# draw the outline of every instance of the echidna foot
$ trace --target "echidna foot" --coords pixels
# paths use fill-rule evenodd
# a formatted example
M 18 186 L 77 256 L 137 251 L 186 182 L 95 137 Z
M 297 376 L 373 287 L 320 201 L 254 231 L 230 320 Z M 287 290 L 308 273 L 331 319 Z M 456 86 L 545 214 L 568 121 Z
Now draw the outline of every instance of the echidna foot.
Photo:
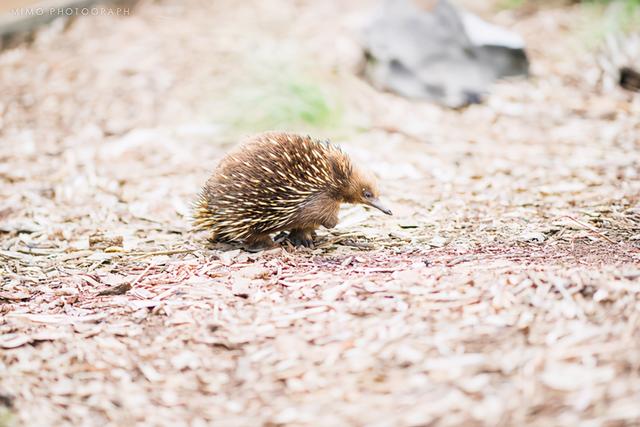
M 287 240 L 288 236 L 288 233 L 285 231 L 281 231 L 274 236 L 273 239 L 276 243 L 282 243 L 283 241 Z
M 259 252 L 263 250 L 270 249 L 275 247 L 278 245 L 267 235 L 258 235 L 245 240 L 244 249 L 249 252 Z
M 288 239 L 293 245 L 297 247 L 302 246 L 309 248 L 314 248 L 314 243 L 313 239 L 315 234 L 314 230 L 294 229 L 289 232 Z

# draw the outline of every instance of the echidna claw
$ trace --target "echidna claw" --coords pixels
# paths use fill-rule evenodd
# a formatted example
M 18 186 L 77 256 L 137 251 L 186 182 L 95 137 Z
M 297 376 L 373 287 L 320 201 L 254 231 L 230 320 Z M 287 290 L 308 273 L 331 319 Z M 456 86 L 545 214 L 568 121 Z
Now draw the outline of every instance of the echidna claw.
M 291 230 L 288 236 L 287 240 L 293 244 L 294 246 L 298 247 L 302 246 L 308 248 L 314 248 L 313 236 L 313 232 L 308 232 L 304 230 Z
M 273 240 L 277 243 L 280 243 L 284 241 L 288 238 L 288 234 L 284 231 L 282 231 L 274 236 Z

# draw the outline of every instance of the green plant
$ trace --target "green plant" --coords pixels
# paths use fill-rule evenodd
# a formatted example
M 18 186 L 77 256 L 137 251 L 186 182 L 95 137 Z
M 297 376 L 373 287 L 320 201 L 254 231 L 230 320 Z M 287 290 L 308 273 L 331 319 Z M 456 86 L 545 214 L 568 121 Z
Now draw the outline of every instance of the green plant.
M 507 9 L 505 10 L 516 9 L 522 7 L 526 2 L 528 0 L 501 0 L 498 5 L 499 10 L 500 9 Z
M 13 414 L 10 409 L 2 406 L 0 406 L 0 427 L 10 427 L 15 425 L 14 420 Z
M 231 95 L 234 111 L 230 120 L 231 124 L 235 127 L 245 129 L 260 130 L 282 128 L 318 128 L 337 127 L 343 124 L 343 107 L 337 95 L 319 82 L 301 73 L 283 72 L 276 70 L 271 70 L 260 78 L 245 85 Z
M 579 26 L 578 32 L 580 37 L 589 49 L 594 49 L 599 48 L 610 34 L 616 35 L 631 32 L 640 28 L 640 0 L 590 0 L 581 2 L 582 10 L 582 21 Z

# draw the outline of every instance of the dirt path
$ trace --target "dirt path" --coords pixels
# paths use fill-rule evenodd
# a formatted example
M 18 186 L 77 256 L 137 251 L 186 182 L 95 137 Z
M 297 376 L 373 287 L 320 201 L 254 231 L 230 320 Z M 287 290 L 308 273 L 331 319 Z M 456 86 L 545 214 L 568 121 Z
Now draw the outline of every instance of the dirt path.
M 0 314 L 0 426 L 14 421 L 22 425 L 372 425 L 576 425 L 590 420 L 595 426 L 640 424 L 640 231 L 638 133 L 640 129 L 640 101 L 618 91 L 598 91 L 590 57 L 575 46 L 576 9 L 551 9 L 517 19 L 502 13 L 495 20 L 522 33 L 531 48 L 533 79 L 499 84 L 487 104 L 451 112 L 376 92 L 352 75 L 358 64 L 355 33 L 373 4 L 364 1 L 338 7 L 331 2 L 216 2 L 211 6 L 195 1 L 143 2 L 133 17 L 82 17 L 65 31 L 58 23 L 41 34 L 34 45 L 0 53 Z M 189 231 L 189 205 L 215 163 L 249 129 L 268 122 L 251 116 L 250 106 L 283 77 L 295 80 L 284 83 L 312 94 L 318 85 L 341 113 L 324 117 L 325 110 L 312 103 L 325 127 L 313 130 L 307 121 L 288 128 L 331 138 L 381 177 L 381 187 L 396 216 L 391 218 L 359 208 L 346 208 L 339 228 L 322 236 L 319 249 L 254 254 L 205 248 L 205 235 Z M 97 295 L 118 286 L 129 292 L 119 295 Z M 252 121 L 230 128 L 223 125 L 249 117 Z

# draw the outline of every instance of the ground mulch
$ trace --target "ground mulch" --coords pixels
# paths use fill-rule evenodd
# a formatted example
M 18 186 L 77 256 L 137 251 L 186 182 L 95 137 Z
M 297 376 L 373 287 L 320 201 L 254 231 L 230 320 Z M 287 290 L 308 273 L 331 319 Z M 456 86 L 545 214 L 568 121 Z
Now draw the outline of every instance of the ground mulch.
M 636 425 L 640 423 L 640 146 L 640 98 L 615 88 L 604 89 L 592 53 L 578 46 L 578 7 L 542 9 L 523 16 L 502 11 L 493 20 L 523 34 L 532 60 L 532 78 L 498 83 L 486 102 L 458 112 L 376 91 L 356 76 L 360 59 L 356 34 L 375 2 L 195 1 L 140 2 L 131 17 L 79 17 L 70 26 L 57 22 L 39 32 L 34 43 L 0 53 L 0 230 L 0 425 L 329 425 L 408 426 L 491 425 Z M 232 247 L 212 246 L 205 232 L 192 232 L 189 218 L 192 201 L 218 160 L 250 129 L 229 126 L 237 88 L 259 91 L 284 64 L 336 91 L 345 115 L 339 126 L 317 129 L 292 124 L 291 129 L 331 138 L 378 175 L 383 196 L 394 212 L 393 218 L 359 207 L 346 207 L 336 230 L 320 230 L 316 249 L 279 248 L 254 255 Z

